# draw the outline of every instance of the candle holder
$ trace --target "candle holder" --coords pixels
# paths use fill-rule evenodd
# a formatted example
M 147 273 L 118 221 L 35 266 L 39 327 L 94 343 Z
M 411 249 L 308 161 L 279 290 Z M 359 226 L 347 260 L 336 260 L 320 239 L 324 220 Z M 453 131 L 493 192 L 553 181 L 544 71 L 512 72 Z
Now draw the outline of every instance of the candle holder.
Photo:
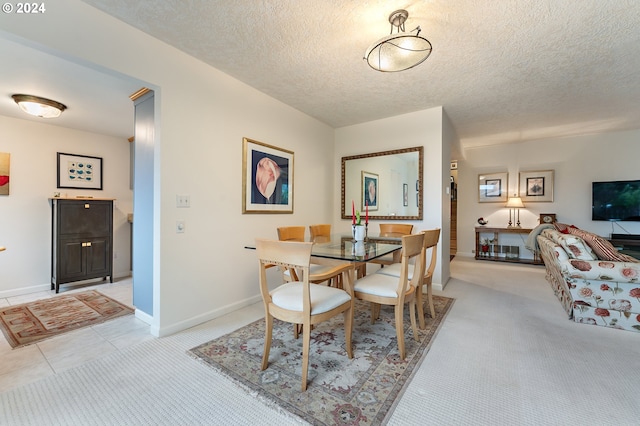
M 368 242 L 369 238 L 368 240 L 368 223 L 365 223 L 365 236 L 364 241 L 367 242 Z
M 356 241 L 356 226 L 354 223 L 352 226 L 352 242 L 355 243 Z

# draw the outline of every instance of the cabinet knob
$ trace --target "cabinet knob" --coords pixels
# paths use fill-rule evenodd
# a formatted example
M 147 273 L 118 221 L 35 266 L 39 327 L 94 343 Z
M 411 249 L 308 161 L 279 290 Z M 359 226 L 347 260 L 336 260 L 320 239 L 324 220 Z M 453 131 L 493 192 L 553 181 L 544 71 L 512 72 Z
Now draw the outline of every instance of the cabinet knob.
M 84 206 L 85 209 L 89 209 L 90 208 L 90 204 L 89 203 L 85 203 Z

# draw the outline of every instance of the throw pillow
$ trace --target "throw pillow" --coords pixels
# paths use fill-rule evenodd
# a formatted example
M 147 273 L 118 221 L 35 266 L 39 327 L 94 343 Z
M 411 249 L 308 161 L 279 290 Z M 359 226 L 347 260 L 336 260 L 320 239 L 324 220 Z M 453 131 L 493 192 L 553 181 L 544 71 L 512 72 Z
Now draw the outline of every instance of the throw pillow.
M 564 234 L 569 234 L 569 230 L 570 228 L 579 229 L 575 226 L 573 225 L 563 224 L 565 223 L 554 222 L 553 224 L 555 228 L 559 231 Z
M 580 237 L 588 244 L 599 259 L 602 260 L 614 261 L 629 262 L 629 257 L 621 253 L 607 240 L 599 236 L 589 232 L 575 228 L 569 228 L 569 233 Z
M 567 253 L 570 259 L 589 260 L 597 260 L 598 258 L 589 246 L 589 245 L 585 243 L 583 239 L 575 235 L 569 234 L 559 234 L 558 242 Z

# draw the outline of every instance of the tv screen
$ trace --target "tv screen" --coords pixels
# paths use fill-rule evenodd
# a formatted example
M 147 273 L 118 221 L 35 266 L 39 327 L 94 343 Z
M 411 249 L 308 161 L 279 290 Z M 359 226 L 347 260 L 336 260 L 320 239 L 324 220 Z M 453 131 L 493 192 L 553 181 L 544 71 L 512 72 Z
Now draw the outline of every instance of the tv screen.
M 640 221 L 640 180 L 628 181 L 592 182 L 592 220 L 596 221 Z

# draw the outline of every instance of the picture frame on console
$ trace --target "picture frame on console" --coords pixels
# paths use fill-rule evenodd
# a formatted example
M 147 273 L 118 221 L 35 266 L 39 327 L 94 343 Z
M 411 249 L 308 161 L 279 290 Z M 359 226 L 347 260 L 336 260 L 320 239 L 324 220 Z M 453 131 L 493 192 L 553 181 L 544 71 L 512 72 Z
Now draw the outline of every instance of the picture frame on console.
M 519 173 L 519 195 L 523 202 L 553 202 L 554 182 L 554 170 L 543 170 L 541 171 L 524 171 Z

